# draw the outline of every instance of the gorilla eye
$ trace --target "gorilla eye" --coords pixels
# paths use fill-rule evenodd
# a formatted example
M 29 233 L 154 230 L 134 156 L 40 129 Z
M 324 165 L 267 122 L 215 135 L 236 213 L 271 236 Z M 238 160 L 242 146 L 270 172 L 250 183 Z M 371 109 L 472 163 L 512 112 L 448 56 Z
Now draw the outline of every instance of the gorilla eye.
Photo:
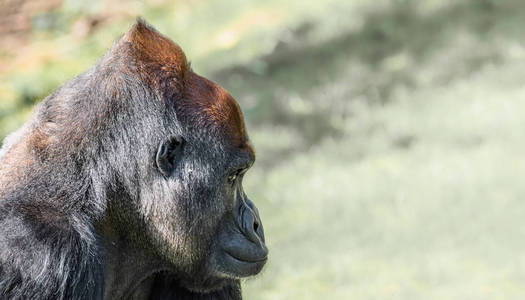
M 228 183 L 233 184 L 237 179 L 242 172 L 243 174 L 244 169 L 239 169 L 231 173 L 230 174 L 227 179 L 228 181 Z
M 238 174 L 237 172 L 228 176 L 228 182 L 231 184 L 233 184 L 237 178 Z

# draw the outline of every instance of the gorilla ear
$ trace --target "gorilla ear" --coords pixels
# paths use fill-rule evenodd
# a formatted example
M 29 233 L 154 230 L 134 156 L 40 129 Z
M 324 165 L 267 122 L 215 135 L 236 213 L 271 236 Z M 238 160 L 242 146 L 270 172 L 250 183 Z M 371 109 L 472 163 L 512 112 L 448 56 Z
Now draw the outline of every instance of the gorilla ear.
M 158 169 L 164 176 L 169 177 L 175 168 L 175 161 L 181 152 L 182 144 L 184 143 L 184 139 L 180 136 L 173 136 L 168 139 L 162 142 L 159 146 L 156 156 L 156 164 Z

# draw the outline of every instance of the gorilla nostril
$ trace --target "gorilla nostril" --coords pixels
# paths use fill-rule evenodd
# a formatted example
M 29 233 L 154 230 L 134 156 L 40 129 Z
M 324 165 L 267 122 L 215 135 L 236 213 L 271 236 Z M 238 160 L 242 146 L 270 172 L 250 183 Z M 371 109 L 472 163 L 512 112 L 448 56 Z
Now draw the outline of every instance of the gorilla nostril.
M 254 221 L 253 228 L 255 233 L 257 233 L 259 226 L 258 222 L 256 221 Z

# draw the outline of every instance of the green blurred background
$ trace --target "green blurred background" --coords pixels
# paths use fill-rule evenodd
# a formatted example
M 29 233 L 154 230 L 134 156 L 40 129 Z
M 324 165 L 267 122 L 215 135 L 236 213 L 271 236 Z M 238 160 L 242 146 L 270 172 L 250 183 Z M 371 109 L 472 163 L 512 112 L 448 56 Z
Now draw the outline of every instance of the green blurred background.
M 0 139 L 22 124 L 32 111 L 33 105 L 67 80 L 90 67 L 133 22 L 138 14 L 183 47 L 195 71 L 223 85 L 241 103 L 259 159 L 247 176 L 245 191 L 259 205 L 272 257 L 260 277 L 245 281 L 245 299 L 525 299 L 525 186 L 521 179 L 525 166 L 525 0 L 441 0 L 415 1 L 406 0 L 248 1 L 244 0 L 126 1 L 92 0 L 0 0 Z

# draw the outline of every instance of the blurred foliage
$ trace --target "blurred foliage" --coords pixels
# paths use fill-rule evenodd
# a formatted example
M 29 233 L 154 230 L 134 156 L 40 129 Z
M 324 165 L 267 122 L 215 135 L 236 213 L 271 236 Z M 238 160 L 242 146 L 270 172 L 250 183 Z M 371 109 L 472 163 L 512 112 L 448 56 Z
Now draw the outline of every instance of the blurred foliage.
M 68 79 L 91 66 L 130 25 L 135 15 L 141 15 L 184 48 L 196 71 L 220 83 L 232 93 L 243 107 L 252 139 L 258 151 L 258 161 L 246 179 L 246 191 L 256 201 L 263 218 L 271 254 L 269 265 L 256 280 L 247 280 L 244 293 L 248 299 L 523 299 L 525 269 L 523 217 L 525 206 L 521 201 L 525 191 L 518 175 L 525 172 L 523 151 L 525 136 L 525 35 L 521 34 L 525 23 L 525 2 L 517 0 L 339 1 L 243 1 L 237 0 L 128 2 L 111 5 L 103 1 L 82 2 L 67 0 L 60 9 L 35 18 L 30 45 L 0 55 L 4 72 L 0 74 L 0 137 L 13 130 L 27 118 L 32 105 Z

